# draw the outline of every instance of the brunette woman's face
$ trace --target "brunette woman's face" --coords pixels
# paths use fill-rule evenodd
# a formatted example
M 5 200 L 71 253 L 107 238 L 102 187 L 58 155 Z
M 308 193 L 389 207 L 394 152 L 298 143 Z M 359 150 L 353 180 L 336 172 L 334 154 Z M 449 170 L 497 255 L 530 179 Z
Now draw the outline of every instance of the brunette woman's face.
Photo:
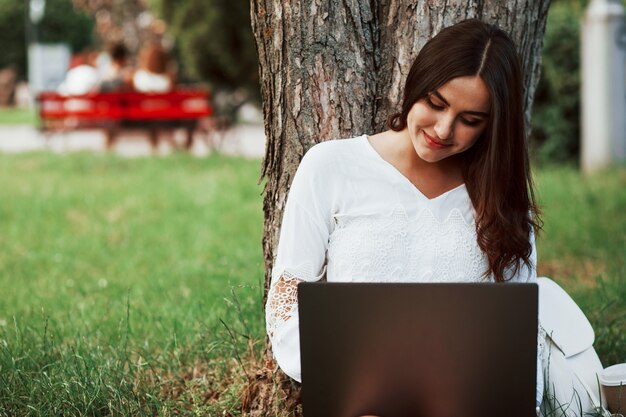
M 490 94 L 483 80 L 478 76 L 465 76 L 452 79 L 431 93 L 427 97 L 416 102 L 408 113 L 407 122 L 408 135 L 418 156 L 425 161 L 433 163 L 462 152 L 470 148 L 485 130 L 489 120 Z

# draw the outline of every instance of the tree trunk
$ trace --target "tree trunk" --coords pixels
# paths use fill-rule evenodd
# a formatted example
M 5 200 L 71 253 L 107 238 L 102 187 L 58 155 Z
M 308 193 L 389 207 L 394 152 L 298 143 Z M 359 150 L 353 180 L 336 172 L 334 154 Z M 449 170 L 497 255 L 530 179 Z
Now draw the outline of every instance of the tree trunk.
M 550 0 L 444 0 L 411 1 L 385 0 L 309 0 L 292 2 L 281 0 L 251 0 L 251 19 L 259 56 L 262 99 L 267 142 L 261 177 L 266 179 L 264 194 L 264 219 L 263 245 L 265 264 L 264 303 L 269 286 L 274 254 L 278 239 L 282 215 L 291 181 L 302 156 L 315 143 L 331 139 L 348 138 L 365 133 L 372 134 L 384 130 L 387 117 L 399 110 L 404 80 L 415 57 L 426 41 L 445 27 L 467 18 L 477 18 L 497 25 L 508 31 L 518 46 L 525 74 L 526 95 L 525 100 L 526 121 L 529 126 L 532 102 L 539 75 L 543 37 Z M 266 353 L 271 361 L 271 346 Z

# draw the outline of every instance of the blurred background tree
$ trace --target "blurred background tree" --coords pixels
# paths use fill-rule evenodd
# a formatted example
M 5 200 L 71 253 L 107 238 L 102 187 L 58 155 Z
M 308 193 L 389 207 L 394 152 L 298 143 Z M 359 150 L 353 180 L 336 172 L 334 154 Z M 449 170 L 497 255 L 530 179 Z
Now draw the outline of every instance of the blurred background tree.
M 579 164 L 581 126 L 580 117 L 581 89 L 580 56 L 581 23 L 585 10 L 591 0 L 552 0 L 547 21 L 542 58 L 541 77 L 535 96 L 532 119 L 531 143 L 534 161 L 540 164 L 557 164 L 568 163 Z M 626 0 L 621 1 L 626 7 Z
M 95 31 L 98 43 L 104 48 L 115 43 L 123 42 L 133 56 L 145 43 L 162 40 L 165 34 L 166 26 L 163 21 L 154 18 L 147 6 L 145 0 L 64 0 L 73 2 L 75 7 L 95 17 Z
M 54 43 L 61 42 L 69 44 L 73 52 L 77 52 L 93 44 L 94 40 L 93 34 L 94 18 L 75 8 L 70 0 L 46 0 L 45 14 L 37 29 L 39 43 Z M 25 26 L 27 1 L 21 0 L 0 0 L 0 44 L 3 50 L 0 56 L 0 68 L 14 64 L 17 68 L 19 78 L 25 79 L 27 72 L 26 45 L 26 31 Z
M 580 148 L 580 28 L 586 2 L 581 0 L 553 0 L 549 11 L 544 40 L 544 49 L 542 58 L 541 78 L 537 90 L 533 109 L 531 141 L 535 160 L 540 163 L 554 163 L 577 162 Z
M 191 80 L 209 82 L 214 89 L 237 90 L 251 100 L 260 101 L 260 91 L 258 75 L 258 59 L 250 22 L 249 0 L 152 0 L 149 4 L 156 14 L 167 22 L 176 42 L 183 72 Z

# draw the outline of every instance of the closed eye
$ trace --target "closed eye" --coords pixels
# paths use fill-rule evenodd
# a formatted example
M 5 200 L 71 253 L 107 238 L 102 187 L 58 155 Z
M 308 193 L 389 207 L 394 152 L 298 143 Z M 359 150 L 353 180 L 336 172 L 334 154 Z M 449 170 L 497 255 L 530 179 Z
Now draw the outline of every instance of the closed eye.
M 461 113 L 460 120 L 464 125 L 472 127 L 477 126 L 483 123 L 486 119 L 488 115 L 487 113 L 475 111 L 466 111 L 468 112 Z M 436 91 L 425 97 L 425 101 L 429 107 L 436 111 L 443 111 L 449 105 L 447 101 Z M 472 118 L 472 116 L 477 116 L 480 118 Z M 468 115 L 471 118 L 467 118 Z M 438 102 L 442 102 L 441 104 Z
M 460 119 L 462 123 L 468 126 L 476 126 L 484 122 L 484 119 L 467 119 L 463 117 L 460 118 Z
M 445 108 L 443 105 L 439 105 L 434 103 L 431 98 L 431 96 L 427 96 L 426 99 L 427 104 L 432 108 L 432 109 L 440 111 L 444 109 Z

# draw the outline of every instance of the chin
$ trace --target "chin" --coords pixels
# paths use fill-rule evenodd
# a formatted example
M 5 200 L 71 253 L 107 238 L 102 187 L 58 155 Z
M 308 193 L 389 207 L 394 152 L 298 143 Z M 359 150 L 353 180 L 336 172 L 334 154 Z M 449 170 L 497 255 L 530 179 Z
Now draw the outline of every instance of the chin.
M 426 159 L 422 159 L 426 162 L 433 164 L 441 162 L 444 160 L 448 159 L 448 156 L 443 156 L 445 157 L 437 158 L 431 158 L 433 157 Z
M 419 144 L 417 144 L 414 149 L 418 157 L 422 160 L 426 162 L 433 163 L 438 162 L 450 156 L 447 149 L 437 150 L 432 149 L 426 146 Z
M 436 163 L 441 161 L 449 157 L 451 155 L 434 155 L 433 153 L 416 151 L 417 154 L 419 158 L 425 162 L 432 163 Z

